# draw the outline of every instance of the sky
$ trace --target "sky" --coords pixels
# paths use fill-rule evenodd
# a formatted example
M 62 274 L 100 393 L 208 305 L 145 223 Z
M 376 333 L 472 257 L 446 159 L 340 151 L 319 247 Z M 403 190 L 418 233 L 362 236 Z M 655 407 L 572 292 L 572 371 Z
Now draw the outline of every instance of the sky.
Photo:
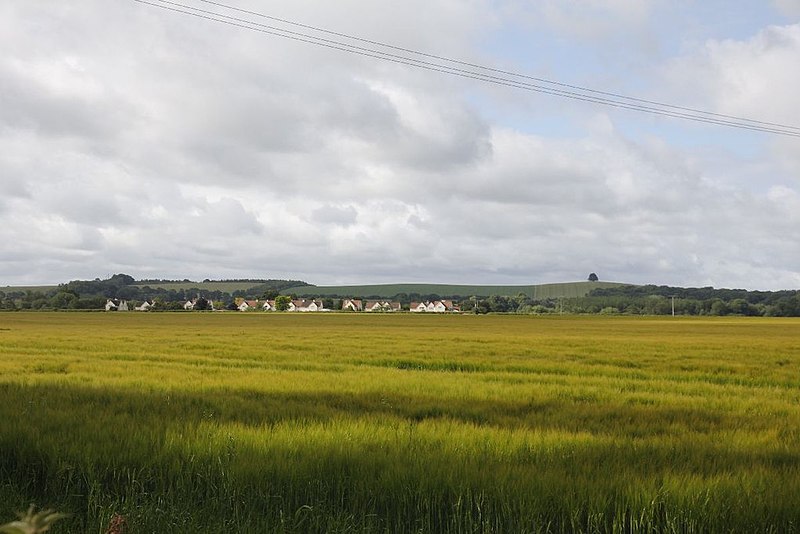
M 584 280 L 591 271 L 607 281 L 774 290 L 800 288 L 800 138 L 699 123 L 603 106 L 434 72 L 303 43 L 164 10 L 130 0 L 0 2 L 0 285 L 47 284 L 126 273 L 135 277 L 180 279 L 291 278 L 321 285 L 414 282 L 474 284 L 530 284 Z M 224 0 L 240 8 L 393 45 L 578 86 L 763 121 L 800 126 L 800 0 L 500 0 L 314 1 Z M 173 0 L 204 9 L 223 10 L 196 0 Z

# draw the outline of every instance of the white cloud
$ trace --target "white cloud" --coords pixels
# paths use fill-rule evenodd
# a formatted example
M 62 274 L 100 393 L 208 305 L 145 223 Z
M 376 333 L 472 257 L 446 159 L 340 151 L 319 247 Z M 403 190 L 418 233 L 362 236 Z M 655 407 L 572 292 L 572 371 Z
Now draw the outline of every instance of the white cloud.
M 800 82 L 800 71 L 796 67 L 800 58 L 800 24 L 785 26 L 771 26 L 760 31 L 747 40 L 709 40 L 697 54 L 687 55 L 674 61 L 666 72 L 671 90 L 684 101 L 691 101 L 704 108 L 731 115 L 756 118 L 770 122 L 800 126 L 800 101 L 796 97 L 796 88 Z

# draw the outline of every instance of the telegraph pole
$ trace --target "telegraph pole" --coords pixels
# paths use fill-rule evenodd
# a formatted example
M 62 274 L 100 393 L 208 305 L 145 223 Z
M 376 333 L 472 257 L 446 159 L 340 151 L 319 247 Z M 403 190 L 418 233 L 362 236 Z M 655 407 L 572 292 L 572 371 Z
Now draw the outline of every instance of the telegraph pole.
M 672 316 L 673 317 L 675 317 L 675 297 L 674 295 L 672 296 L 671 297 Z

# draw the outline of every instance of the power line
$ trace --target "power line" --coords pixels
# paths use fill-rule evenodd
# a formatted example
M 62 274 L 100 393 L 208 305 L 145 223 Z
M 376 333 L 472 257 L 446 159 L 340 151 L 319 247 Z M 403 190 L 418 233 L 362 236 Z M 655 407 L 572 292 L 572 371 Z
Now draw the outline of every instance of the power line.
M 648 104 L 685 111 L 765 125 L 791 129 L 800 131 L 800 127 L 792 126 L 723 114 L 650 100 L 569 84 L 553 80 L 495 68 L 407 48 L 389 44 L 323 28 L 240 8 L 211 0 L 196 0 L 204 3 L 230 10 L 260 17 L 266 19 L 327 34 L 332 35 L 386 48 L 461 65 L 477 68 L 488 71 L 527 79 L 566 88 Z
M 141 3 L 180 13 L 239 27 L 320 46 L 440 72 L 537 92 L 642 112 L 744 129 L 790 136 L 800 137 L 800 132 L 787 131 L 782 128 L 799 129 L 792 126 L 780 125 L 769 127 L 695 115 L 641 105 L 634 102 L 625 102 L 548 87 L 539 86 L 532 84 L 452 67 L 348 44 L 288 30 L 197 8 L 193 6 L 167 0 L 155 0 L 158 4 L 142 0 L 134 0 Z M 740 121 L 759 122 L 751 119 L 735 118 Z M 207 0 L 199 0 L 207 3 L 218 4 Z M 160 4 L 170 4 L 178 8 Z
M 800 128 L 791 126 L 713 113 L 605 92 L 560 83 L 451 59 L 443 56 L 437 56 L 306 25 L 255 12 L 251 12 L 209 0 L 198 0 L 205 3 L 280 22 L 387 48 L 429 58 L 433 58 L 463 66 L 470 66 L 488 71 L 580 90 L 593 93 L 589 94 L 527 82 L 466 69 L 334 40 L 240 18 L 168 0 L 133 0 L 140 3 L 170 11 L 275 36 L 349 53 L 498 85 L 640 112 L 729 127 L 800 138 Z M 600 95 L 612 95 L 616 98 L 610 98 Z

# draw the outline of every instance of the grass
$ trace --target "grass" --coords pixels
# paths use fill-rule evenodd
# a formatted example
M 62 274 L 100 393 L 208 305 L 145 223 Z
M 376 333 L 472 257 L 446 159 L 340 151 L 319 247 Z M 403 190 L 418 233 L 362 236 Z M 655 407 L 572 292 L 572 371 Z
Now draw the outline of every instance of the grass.
M 123 514 L 134 532 L 797 532 L 800 521 L 800 325 L 799 319 L 478 316 L 231 314 L 52 314 L 0 314 L 0 521 L 32 503 L 72 514 L 53 531 L 103 532 L 115 513 Z
M 402 293 L 411 294 L 449 296 L 465 298 L 473 296 L 486 297 L 494 295 L 505 296 L 515 296 L 523 294 L 536 299 L 585 297 L 593 289 L 619 286 L 624 284 L 609 282 L 586 282 L 580 282 L 507 286 L 485 285 L 417 284 L 390 284 L 343 286 L 307 286 L 290 288 L 284 292 L 305 296 L 379 297 L 384 298 L 390 298 Z

